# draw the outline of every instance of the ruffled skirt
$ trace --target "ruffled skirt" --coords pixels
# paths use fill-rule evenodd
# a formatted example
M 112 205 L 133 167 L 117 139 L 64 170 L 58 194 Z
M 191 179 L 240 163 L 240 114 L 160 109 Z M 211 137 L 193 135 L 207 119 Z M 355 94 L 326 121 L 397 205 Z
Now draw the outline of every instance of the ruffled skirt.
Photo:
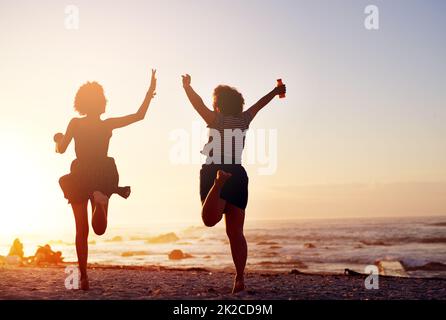
M 98 160 L 96 158 L 94 162 L 80 161 L 78 158 L 74 160 L 71 165 L 70 173 L 61 177 L 59 183 L 65 197 L 69 203 L 77 203 L 86 201 L 92 198 L 94 191 L 99 191 L 109 197 L 118 190 L 119 176 L 117 168 L 114 159 L 110 157 Z

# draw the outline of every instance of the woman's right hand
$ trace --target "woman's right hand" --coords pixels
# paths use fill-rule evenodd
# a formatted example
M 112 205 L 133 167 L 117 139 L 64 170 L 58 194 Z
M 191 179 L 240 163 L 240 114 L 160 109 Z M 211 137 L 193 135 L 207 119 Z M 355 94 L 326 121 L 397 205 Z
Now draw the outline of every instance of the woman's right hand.
M 188 74 L 184 75 L 182 75 L 182 77 L 183 87 L 187 87 L 191 85 L 191 76 Z
M 59 143 L 64 137 L 65 136 L 61 133 L 56 133 L 53 138 L 53 139 L 55 143 Z

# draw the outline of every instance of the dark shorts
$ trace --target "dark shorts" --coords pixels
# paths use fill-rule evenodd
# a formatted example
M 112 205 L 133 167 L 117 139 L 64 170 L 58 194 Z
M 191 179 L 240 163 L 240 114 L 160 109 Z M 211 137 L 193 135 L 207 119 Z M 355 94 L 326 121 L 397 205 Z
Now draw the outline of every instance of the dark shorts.
M 248 185 L 249 179 L 243 166 L 235 164 L 204 164 L 200 171 L 200 190 L 201 202 L 203 203 L 213 185 L 218 169 L 233 174 L 226 182 L 221 192 L 221 198 L 243 210 L 246 209 L 248 198 Z
M 69 203 L 77 203 L 87 201 L 92 198 L 92 192 L 99 191 L 109 197 L 118 190 L 119 176 L 115 162 L 113 158 L 108 157 L 92 162 L 83 162 L 77 159 L 72 162 L 71 167 L 70 174 L 64 176 L 59 179 L 59 183 L 66 199 L 67 199 Z

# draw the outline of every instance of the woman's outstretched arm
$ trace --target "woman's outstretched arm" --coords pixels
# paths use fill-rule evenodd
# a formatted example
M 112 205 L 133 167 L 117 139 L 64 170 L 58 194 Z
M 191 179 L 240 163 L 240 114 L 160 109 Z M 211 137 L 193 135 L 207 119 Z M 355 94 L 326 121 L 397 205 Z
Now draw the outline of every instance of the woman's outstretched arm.
M 286 94 L 286 87 L 285 85 L 281 85 L 274 88 L 273 90 L 263 97 L 256 103 L 247 110 L 251 115 L 253 119 L 259 111 L 271 102 L 276 95 Z
M 53 139 L 56 144 L 56 146 L 55 151 L 58 153 L 63 154 L 66 150 L 70 143 L 73 138 L 73 135 L 74 129 L 78 120 L 77 118 L 73 118 L 68 125 L 65 134 L 59 133 L 55 134 Z
M 183 87 L 189 100 L 195 109 L 204 120 L 207 124 L 211 124 L 215 119 L 215 113 L 208 108 L 204 103 L 201 97 L 195 92 L 191 86 L 191 76 L 188 74 L 182 76 Z
M 156 70 L 152 69 L 151 83 L 148 91 L 143 102 L 140 107 L 136 113 L 121 117 L 111 118 L 104 120 L 105 124 L 109 126 L 112 130 L 117 128 L 121 128 L 129 125 L 136 122 L 144 119 L 151 101 L 155 94 L 157 78 L 156 80 Z

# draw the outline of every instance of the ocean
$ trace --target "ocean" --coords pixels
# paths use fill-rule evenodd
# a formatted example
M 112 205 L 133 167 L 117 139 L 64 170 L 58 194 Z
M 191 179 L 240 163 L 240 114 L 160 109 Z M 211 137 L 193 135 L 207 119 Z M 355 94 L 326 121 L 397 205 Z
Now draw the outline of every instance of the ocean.
M 359 272 L 365 272 L 366 266 L 386 262 L 392 263 L 397 262 L 402 266 L 404 276 L 413 277 L 435 277 L 446 278 L 446 217 L 418 218 L 375 218 L 271 221 L 246 221 L 245 233 L 249 247 L 247 271 L 273 271 L 288 272 L 296 268 L 300 272 L 342 274 L 346 268 Z M 117 265 L 144 265 L 186 268 L 212 268 L 233 270 L 232 260 L 223 222 L 218 226 L 210 229 L 202 226 L 180 226 L 160 232 L 159 228 L 131 228 L 111 229 L 102 237 L 90 236 L 89 255 L 89 263 Z M 27 255 L 33 253 L 38 245 L 49 243 L 53 249 L 62 251 L 65 261 L 77 261 L 73 239 L 45 239 L 45 235 L 39 238 L 21 238 Z M 170 260 L 167 254 L 176 249 L 181 250 L 188 258 L 177 260 Z M 0 242 L 0 255 L 6 255 L 13 240 Z

